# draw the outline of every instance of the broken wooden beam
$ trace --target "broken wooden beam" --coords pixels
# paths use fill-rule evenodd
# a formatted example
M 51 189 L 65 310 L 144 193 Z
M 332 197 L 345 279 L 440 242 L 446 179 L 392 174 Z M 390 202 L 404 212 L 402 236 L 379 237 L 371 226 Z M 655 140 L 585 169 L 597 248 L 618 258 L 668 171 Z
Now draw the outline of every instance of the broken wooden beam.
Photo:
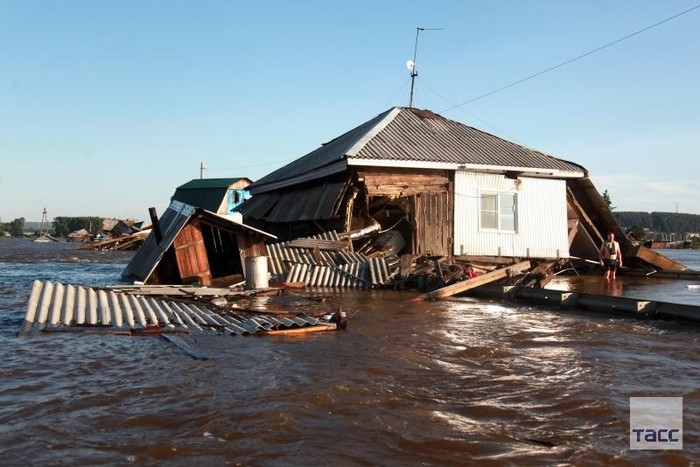
M 304 238 L 298 238 L 290 241 L 286 246 L 293 248 L 314 249 L 335 251 L 346 250 L 348 249 L 349 245 L 348 241 L 340 241 Z
M 473 278 L 443 287 L 421 295 L 418 299 L 431 300 L 445 299 L 457 294 L 479 286 L 484 285 L 499 280 L 515 273 L 521 272 L 530 268 L 530 261 L 523 261 L 506 268 L 499 269 Z
M 637 245 L 629 251 L 629 255 L 640 259 L 652 265 L 653 267 L 665 270 L 683 271 L 688 269 L 687 267 L 679 262 L 675 261 L 641 245 Z
M 301 335 L 315 332 L 319 332 L 336 331 L 338 327 L 334 324 L 316 324 L 318 325 L 307 326 L 303 327 L 295 328 L 272 330 L 266 331 L 265 335 L 277 336 L 284 335 Z
M 459 262 L 472 263 L 479 263 L 491 265 L 512 265 L 518 262 L 517 258 L 510 257 L 492 256 L 459 255 L 455 257 L 455 260 Z

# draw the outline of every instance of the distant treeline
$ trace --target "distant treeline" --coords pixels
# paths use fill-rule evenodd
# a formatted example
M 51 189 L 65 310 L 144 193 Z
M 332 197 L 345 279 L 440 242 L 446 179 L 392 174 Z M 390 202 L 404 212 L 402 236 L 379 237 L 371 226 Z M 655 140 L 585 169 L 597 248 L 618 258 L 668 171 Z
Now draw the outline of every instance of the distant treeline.
M 53 221 L 53 234 L 60 237 L 67 237 L 70 233 L 81 229 L 85 229 L 91 234 L 101 231 L 103 218 L 98 217 L 56 217 Z
M 623 228 L 639 227 L 662 233 L 678 233 L 682 232 L 691 233 L 700 232 L 700 215 L 679 213 L 657 212 L 637 212 L 615 211 L 614 212 Z

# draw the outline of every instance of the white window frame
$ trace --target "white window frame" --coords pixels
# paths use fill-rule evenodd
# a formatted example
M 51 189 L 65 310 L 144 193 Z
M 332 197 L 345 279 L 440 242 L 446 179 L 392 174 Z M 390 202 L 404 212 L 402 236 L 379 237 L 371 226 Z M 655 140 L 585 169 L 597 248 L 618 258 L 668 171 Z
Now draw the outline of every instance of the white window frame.
M 480 192 L 478 204 L 479 215 L 479 227 L 480 231 L 488 232 L 511 233 L 517 233 L 518 229 L 518 200 L 517 193 L 492 191 L 485 190 Z M 483 218 L 484 210 L 482 204 L 484 197 L 497 197 L 496 211 L 487 211 L 496 213 L 497 226 L 495 228 L 491 227 L 485 227 L 483 224 Z M 504 207 L 504 202 L 512 199 L 512 219 L 513 229 L 507 229 L 503 228 L 506 205 Z

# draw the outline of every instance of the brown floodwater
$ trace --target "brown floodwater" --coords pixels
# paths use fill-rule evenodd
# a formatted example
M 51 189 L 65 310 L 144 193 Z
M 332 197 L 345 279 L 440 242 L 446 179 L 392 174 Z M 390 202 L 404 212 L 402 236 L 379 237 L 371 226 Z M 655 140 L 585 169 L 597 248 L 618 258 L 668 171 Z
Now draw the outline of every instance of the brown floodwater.
M 416 293 L 387 290 L 315 290 L 304 293 L 328 296 L 328 302 L 318 306 L 343 307 L 351 316 L 347 330 L 294 337 L 203 335 L 184 335 L 181 343 L 189 352 L 160 337 L 136 337 L 84 334 L 38 334 L 28 338 L 17 338 L 33 279 L 95 286 L 116 283 L 129 255 L 75 251 L 65 244 L 35 244 L 21 240 L 0 240 L 0 465 L 330 465 L 599 464 L 688 464 L 700 461 L 700 365 L 698 361 L 700 327 L 668 321 L 642 321 L 601 313 L 509 304 L 466 297 L 439 302 L 411 302 Z M 684 451 L 630 451 L 629 446 L 629 398 L 633 396 L 680 396 L 684 398 Z M 629 293 L 656 293 L 667 301 L 687 301 L 700 294 L 680 284 L 635 281 L 622 282 Z M 571 278 L 572 287 L 602 278 Z M 691 251 L 689 261 L 700 261 L 700 256 Z M 560 276 L 556 283 L 562 287 L 568 280 Z

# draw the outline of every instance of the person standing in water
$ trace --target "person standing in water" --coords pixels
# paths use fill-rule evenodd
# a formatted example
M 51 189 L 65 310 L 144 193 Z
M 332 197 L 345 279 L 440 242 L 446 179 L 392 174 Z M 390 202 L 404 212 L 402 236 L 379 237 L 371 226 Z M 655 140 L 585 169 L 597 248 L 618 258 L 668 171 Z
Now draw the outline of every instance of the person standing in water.
M 605 280 L 616 279 L 616 271 L 618 267 L 622 267 L 622 256 L 619 244 L 615 239 L 614 234 L 615 233 L 609 232 L 607 241 L 603 242 L 599 251 L 599 260 L 605 271 Z

